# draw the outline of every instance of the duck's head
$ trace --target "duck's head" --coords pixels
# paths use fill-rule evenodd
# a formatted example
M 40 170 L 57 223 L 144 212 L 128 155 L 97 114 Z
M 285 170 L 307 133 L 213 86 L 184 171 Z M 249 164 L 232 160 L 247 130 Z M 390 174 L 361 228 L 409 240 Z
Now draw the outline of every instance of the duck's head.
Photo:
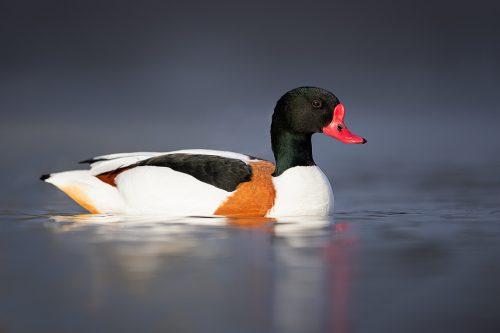
M 330 92 L 321 88 L 313 87 L 299 87 L 284 94 L 278 101 L 275 108 L 272 120 L 272 126 L 274 130 L 280 129 L 292 133 L 311 135 L 315 133 L 323 133 L 344 143 L 351 144 L 365 144 L 367 140 L 349 131 L 344 123 L 345 111 L 344 107 L 336 96 Z

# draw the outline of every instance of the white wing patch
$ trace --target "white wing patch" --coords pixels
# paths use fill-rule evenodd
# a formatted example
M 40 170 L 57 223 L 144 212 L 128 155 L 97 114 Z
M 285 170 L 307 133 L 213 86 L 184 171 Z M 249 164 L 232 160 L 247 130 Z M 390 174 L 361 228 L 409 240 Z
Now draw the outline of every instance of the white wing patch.
M 147 214 L 177 216 L 192 216 L 196 215 L 205 216 L 213 215 L 214 211 L 223 203 L 232 192 L 228 192 L 211 185 L 198 180 L 192 176 L 181 172 L 178 172 L 166 167 L 142 166 L 125 171 L 116 177 L 116 181 L 117 187 L 124 200 L 126 207 L 126 214 L 137 215 Z
M 141 152 L 143 153 L 117 154 L 107 155 L 94 158 L 96 159 L 103 159 L 92 163 L 90 166 L 90 173 L 95 176 L 96 175 L 107 172 L 126 166 L 130 165 L 149 158 L 161 155 L 163 153 L 147 152 Z
M 144 152 L 124 153 L 120 153 L 98 156 L 94 158 L 96 162 L 91 163 L 90 168 L 91 175 L 98 175 L 102 173 L 114 170 L 118 168 L 127 166 L 152 157 L 170 154 L 177 154 L 181 153 L 186 154 L 213 155 L 241 160 L 248 164 L 251 158 L 247 155 L 232 152 L 200 149 L 185 149 L 187 150 L 182 150 L 166 152 Z

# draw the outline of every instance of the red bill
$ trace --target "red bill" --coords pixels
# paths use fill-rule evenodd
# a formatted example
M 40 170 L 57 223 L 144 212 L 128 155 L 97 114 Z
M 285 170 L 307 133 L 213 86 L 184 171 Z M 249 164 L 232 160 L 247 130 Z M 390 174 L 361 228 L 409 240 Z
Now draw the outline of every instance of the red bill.
M 344 123 L 345 110 L 343 104 L 338 104 L 333 111 L 334 114 L 332 122 L 323 128 L 323 133 L 336 139 L 344 143 L 349 144 L 363 144 L 367 142 L 367 140 L 353 133 L 348 130 Z

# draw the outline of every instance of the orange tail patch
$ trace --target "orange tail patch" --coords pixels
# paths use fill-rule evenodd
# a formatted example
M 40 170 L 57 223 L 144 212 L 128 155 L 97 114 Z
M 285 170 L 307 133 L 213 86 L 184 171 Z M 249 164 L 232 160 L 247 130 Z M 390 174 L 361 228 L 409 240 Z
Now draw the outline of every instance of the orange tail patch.
M 61 190 L 77 203 L 82 207 L 88 211 L 93 214 L 99 214 L 100 212 L 91 204 L 89 199 L 87 195 L 79 188 L 76 186 L 63 186 L 65 187 L 60 187 Z
M 275 168 L 273 163 L 265 161 L 249 162 L 252 169 L 252 178 L 249 182 L 241 183 L 236 190 L 224 203 L 220 205 L 214 213 L 215 215 L 230 216 L 236 217 L 240 216 L 251 217 L 261 217 L 265 216 L 274 204 L 276 193 L 272 179 L 272 174 Z
M 117 176 L 121 173 L 130 169 L 134 167 L 132 166 L 128 166 L 126 167 L 122 167 L 111 171 L 105 172 L 95 176 L 97 178 L 105 183 L 106 183 L 112 186 L 116 187 L 116 182 L 115 180 Z

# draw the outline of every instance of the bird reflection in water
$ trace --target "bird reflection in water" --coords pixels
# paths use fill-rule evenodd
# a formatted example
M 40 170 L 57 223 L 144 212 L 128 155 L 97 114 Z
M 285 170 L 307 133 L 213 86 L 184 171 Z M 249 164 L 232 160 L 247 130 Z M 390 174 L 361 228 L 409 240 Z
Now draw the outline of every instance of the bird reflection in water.
M 253 318 L 255 329 L 267 329 L 279 332 L 302 332 L 329 331 L 339 333 L 352 332 L 349 315 L 355 264 L 359 241 L 352 223 L 344 222 L 333 223 L 331 218 L 273 218 L 140 217 L 84 214 L 68 216 L 53 216 L 49 225 L 56 233 L 70 233 L 81 235 L 82 242 L 64 241 L 65 237 L 60 238 L 68 247 L 73 246 L 88 256 L 89 273 L 94 292 L 92 303 L 99 310 L 99 299 L 104 297 L 110 274 L 114 284 L 123 284 L 141 299 L 136 302 L 147 302 L 147 297 L 153 292 L 171 295 L 176 281 L 186 279 L 176 292 L 191 300 L 189 309 L 195 317 L 198 304 L 211 304 L 216 296 L 218 300 L 213 309 L 202 311 L 238 311 L 244 316 Z M 199 282 L 195 289 L 203 289 L 196 293 L 188 285 L 193 275 L 198 276 Z M 234 299 L 227 304 L 221 303 L 220 299 Z M 240 287 L 233 290 L 227 289 L 230 284 Z M 249 307 L 254 313 L 249 316 Z M 243 289 L 250 289 L 250 294 Z
M 354 277 L 353 266 L 354 257 L 356 256 L 359 244 L 359 239 L 354 233 L 350 232 L 350 223 L 340 222 L 333 225 L 334 232 L 332 233 L 330 241 L 325 245 L 325 255 L 328 262 L 328 281 L 331 305 L 330 303 L 331 315 L 329 325 L 331 332 L 342 333 L 353 332 L 349 318 L 349 302 L 351 297 L 352 289 L 351 284 Z

